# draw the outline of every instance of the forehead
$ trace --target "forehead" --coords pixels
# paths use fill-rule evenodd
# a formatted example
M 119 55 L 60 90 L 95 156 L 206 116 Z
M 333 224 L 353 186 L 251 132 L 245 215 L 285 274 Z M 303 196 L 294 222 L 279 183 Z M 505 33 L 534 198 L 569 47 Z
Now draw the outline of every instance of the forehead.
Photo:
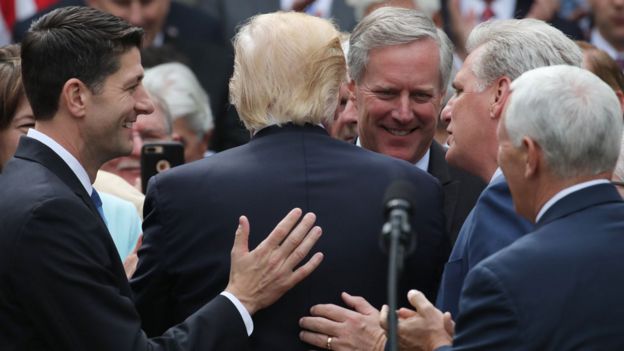
M 119 63 L 119 67 L 116 72 L 113 73 L 106 78 L 106 82 L 111 82 L 115 84 L 125 84 L 138 79 L 142 79 L 144 71 L 141 62 L 140 52 L 138 48 L 133 47 L 116 57 Z
M 404 44 L 374 48 L 369 51 L 368 63 L 364 73 L 362 81 L 369 81 L 374 80 L 387 83 L 399 83 L 426 84 L 440 86 L 440 65 L 439 48 L 436 42 L 432 39 L 427 38 Z
M 480 55 L 480 49 L 477 49 L 469 54 L 466 58 L 462 66 L 455 76 L 454 84 L 464 86 L 469 84 L 473 84 L 477 82 L 477 78 L 474 73 L 474 69 L 475 61 L 477 60 L 477 56 Z

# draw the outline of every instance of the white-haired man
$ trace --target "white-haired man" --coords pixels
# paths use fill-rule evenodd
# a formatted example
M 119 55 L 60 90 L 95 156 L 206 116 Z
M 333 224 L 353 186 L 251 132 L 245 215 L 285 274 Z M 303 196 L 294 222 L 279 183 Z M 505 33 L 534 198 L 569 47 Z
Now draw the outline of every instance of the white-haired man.
M 615 188 L 608 182 L 619 154 L 619 145 L 622 135 L 622 121 L 619 101 L 611 88 L 590 72 L 575 67 L 563 65 L 536 69 L 523 74 L 511 84 L 497 132 L 499 141 L 498 160 L 512 192 L 514 205 L 518 213 L 537 225 L 535 230 L 479 264 L 469 273 L 461 298 L 461 307 L 455 335 L 446 318 L 420 292 L 412 291 L 407 295 L 416 310 L 411 317 L 401 320 L 399 330 L 406 350 L 494 350 L 569 350 L 573 349 L 618 350 L 624 347 L 624 324 L 620 317 L 624 310 L 620 303 L 624 288 L 619 278 L 624 267 L 621 255 L 624 246 L 621 237 L 624 232 L 624 203 Z

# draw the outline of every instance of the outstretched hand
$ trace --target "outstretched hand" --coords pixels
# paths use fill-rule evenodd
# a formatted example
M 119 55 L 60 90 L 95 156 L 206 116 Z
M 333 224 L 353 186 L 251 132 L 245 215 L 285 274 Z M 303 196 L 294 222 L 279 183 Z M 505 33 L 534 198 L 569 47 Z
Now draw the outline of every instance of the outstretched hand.
M 305 278 L 317 268 L 323 258 L 322 253 L 315 253 L 306 263 L 295 269 L 299 263 L 303 260 L 321 235 L 321 228 L 317 226 L 313 227 L 316 219 L 314 213 L 307 213 L 297 225 L 302 213 L 301 209 L 293 209 L 254 250 L 249 251 L 248 243 L 250 226 L 248 219 L 244 216 L 240 217 L 231 254 L 231 267 L 228 286 L 224 289 L 237 297 L 247 310 L 251 314 L 270 305 L 280 298 L 283 294 Z
M 443 313 L 427 300 L 424 294 L 416 290 L 410 290 L 408 293 L 408 300 L 415 310 L 411 310 L 403 308 L 398 311 L 398 336 L 399 350 L 432 350 L 445 345 L 452 345 L 452 341 L 454 332 L 454 325 L 450 313 L 447 312 Z M 380 325 L 387 331 L 388 306 L 383 306 L 380 315 Z
M 347 294 L 343 292 L 341 296 L 347 305 L 355 310 L 348 309 L 332 304 L 321 304 L 313 306 L 310 311 L 311 316 L 301 318 L 299 324 L 305 330 L 300 333 L 300 340 L 320 348 L 327 348 L 329 338 L 331 337 L 331 349 L 336 351 L 349 350 L 356 350 L 379 351 L 383 350 L 386 340 L 384 331 L 379 324 L 379 311 L 367 302 L 364 298 Z

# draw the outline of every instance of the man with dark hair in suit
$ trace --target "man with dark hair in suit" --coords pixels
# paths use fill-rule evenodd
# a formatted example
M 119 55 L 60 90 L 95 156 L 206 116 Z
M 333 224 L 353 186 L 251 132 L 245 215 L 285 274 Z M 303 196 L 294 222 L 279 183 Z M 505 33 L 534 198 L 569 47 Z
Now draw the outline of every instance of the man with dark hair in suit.
M 414 285 L 422 286 L 431 297 L 437 288 L 441 266 L 449 251 L 445 239 L 441 189 L 433 177 L 407 163 L 331 138 L 321 123 L 332 119 L 338 102 L 338 91 L 347 71 L 337 29 L 327 20 L 296 12 L 280 12 L 256 16 L 239 31 L 234 42 L 236 55 L 234 74 L 230 84 L 232 99 L 253 137 L 248 144 L 219 153 L 197 162 L 177 167 L 153 178 L 148 187 L 145 209 L 144 238 L 137 271 L 131 283 L 146 331 L 154 335 L 182 320 L 223 289 L 227 281 L 228 262 L 227 253 L 233 238 L 223 235 L 223 229 L 235 224 L 239 212 L 248 215 L 257 231 L 250 238 L 252 243 L 261 241 L 266 228 L 286 209 L 295 206 L 315 212 L 325 233 L 318 244 L 325 256 L 323 266 L 277 303 L 255 316 L 256 329 L 251 340 L 252 350 L 307 350 L 308 346 L 299 341 L 298 320 L 315 304 L 322 302 L 339 303 L 339 292 L 346 290 L 365 296 L 379 306 L 386 301 L 387 258 L 379 248 L 379 236 L 384 220 L 382 201 L 385 189 L 396 180 L 403 179 L 415 187 L 419 196 L 414 205 L 413 228 L 419 231 L 418 248 L 407 256 L 399 292 Z M 206 270 L 218 273 L 208 276 L 200 273 Z
M 68 6 L 89 6 L 119 16 L 134 25 L 143 28 L 145 32 L 144 47 L 156 48 L 169 53 L 169 57 L 180 59 L 191 68 L 210 97 L 210 104 L 215 120 L 215 134 L 211 141 L 211 149 L 218 151 L 244 143 L 249 140 L 249 135 L 242 127 L 235 110 L 229 105 L 227 85 L 232 72 L 232 54 L 229 39 L 224 41 L 219 24 L 219 19 L 179 2 L 170 0 L 61 0 L 60 2 L 28 19 L 17 23 L 14 30 L 15 39 L 20 41 L 33 20 L 53 9 Z
M 525 73 L 511 83 L 498 128 L 498 160 L 511 190 L 515 211 L 537 225 L 533 231 L 480 263 L 469 272 L 462 294 L 454 338 L 452 324 L 419 292 L 412 290 L 408 296 L 416 311 L 402 312 L 408 318 L 400 320 L 399 333 L 405 350 L 570 350 L 577 349 L 600 350 L 621 350 L 624 346 L 624 322 L 621 317 L 624 312 L 621 302 L 624 286 L 620 278 L 624 265 L 621 254 L 624 249 L 624 204 L 616 189 L 609 181 L 619 154 L 619 145 L 622 135 L 622 121 L 620 103 L 612 89 L 593 74 L 577 67 L 561 65 L 539 68 Z
M 0 178 L 0 315 L 0 344 L 3 350 L 46 350 L 73 351 L 96 350 L 244 350 L 253 325 L 250 315 L 274 302 L 290 288 L 311 273 L 321 261 L 323 255 L 317 254 L 302 266 L 295 268 L 321 234 L 318 227 L 313 228 L 314 214 L 307 214 L 295 228 L 302 210 L 294 209 L 256 250 L 248 251 L 249 223 L 245 217 L 240 217 L 231 257 L 232 261 L 228 284 L 224 291 L 206 304 L 196 313 L 156 338 L 148 339 L 141 329 L 141 321 L 132 301 L 130 288 L 121 262 L 105 223 L 101 200 L 92 185 L 99 167 L 109 159 L 129 153 L 132 149 L 132 126 L 138 115 L 152 113 L 153 106 L 141 82 L 143 75 L 139 52 L 143 31 L 112 15 L 88 7 L 69 7 L 53 11 L 34 23 L 23 41 L 21 50 L 23 84 L 36 120 L 36 126 L 21 139 L 14 158 L 6 165 Z M 202 270 L 203 275 L 213 273 Z

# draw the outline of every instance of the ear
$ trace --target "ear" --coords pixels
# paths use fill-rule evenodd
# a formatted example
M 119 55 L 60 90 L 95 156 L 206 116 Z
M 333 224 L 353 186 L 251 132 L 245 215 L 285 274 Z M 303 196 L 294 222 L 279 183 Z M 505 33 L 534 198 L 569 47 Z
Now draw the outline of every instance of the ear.
M 493 83 L 493 87 L 495 90 L 494 98 L 490 106 L 490 117 L 494 119 L 500 119 L 504 107 L 508 97 L 510 93 L 510 87 L 511 81 L 508 77 L 504 76 L 499 78 Z
M 89 100 L 92 94 L 90 90 L 83 82 L 75 78 L 70 78 L 63 86 L 61 93 L 61 100 L 60 104 L 65 106 L 72 116 L 79 118 L 86 116 L 86 111 Z
M 356 84 L 354 80 L 352 79 L 351 79 L 347 86 L 348 87 L 349 95 L 349 100 L 353 100 L 351 101 L 354 102 L 356 101 L 356 91 L 355 93 L 356 88 Z
M 538 144 L 532 139 L 528 137 L 524 137 L 522 140 L 522 150 L 525 154 L 525 171 L 524 175 L 525 179 L 535 178 L 541 170 L 544 161 L 543 156 L 544 158 L 543 152 L 539 144 Z

